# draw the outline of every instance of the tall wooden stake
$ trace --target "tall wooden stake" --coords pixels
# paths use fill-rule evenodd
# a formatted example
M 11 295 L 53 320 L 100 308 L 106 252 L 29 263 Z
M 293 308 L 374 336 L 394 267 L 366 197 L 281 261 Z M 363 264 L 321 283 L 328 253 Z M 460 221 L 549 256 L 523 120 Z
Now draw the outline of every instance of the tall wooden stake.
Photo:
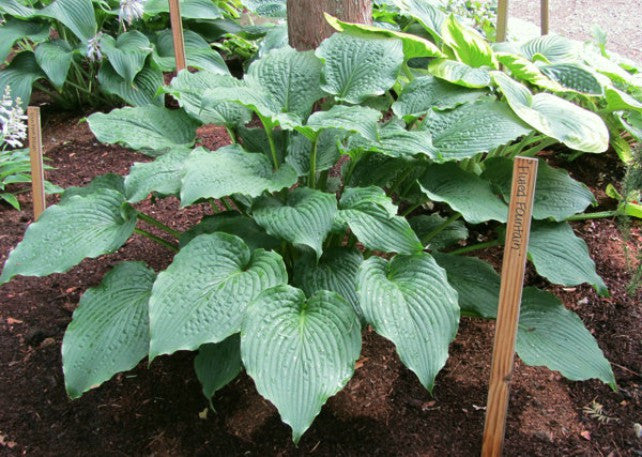
M 498 0 L 497 18 L 496 35 L 496 42 L 502 42 L 506 41 L 507 34 L 508 16 L 508 0 Z
M 179 0 L 169 0 L 170 18 L 173 38 L 177 73 L 186 68 L 186 62 L 183 31 L 182 20 L 181 16 Z
M 33 202 L 34 220 L 37 220 L 45 209 L 46 205 L 44 182 L 44 173 L 42 147 L 41 118 L 39 107 L 28 107 L 27 111 L 28 117 L 28 132 L 30 155 Z
M 527 256 L 538 163 L 537 159 L 517 157 L 514 164 L 512 187 L 502 271 L 498 313 L 497 318 L 484 434 L 483 438 L 482 457 L 499 457 L 502 452 L 505 430 L 505 423 L 509 398 L 509 390 L 513 367 L 515 346 Z
M 541 35 L 547 35 L 549 32 L 549 23 L 550 17 L 549 0 L 541 0 Z

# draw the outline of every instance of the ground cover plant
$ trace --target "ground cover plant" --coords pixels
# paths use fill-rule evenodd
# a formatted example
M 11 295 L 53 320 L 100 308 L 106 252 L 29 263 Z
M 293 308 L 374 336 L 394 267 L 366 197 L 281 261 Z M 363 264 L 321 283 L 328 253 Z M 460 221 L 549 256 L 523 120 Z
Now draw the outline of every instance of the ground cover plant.
M 194 368 L 208 398 L 245 368 L 260 393 L 274 404 L 298 441 L 328 398 L 340 390 L 351 377 L 360 354 L 362 326 L 368 325 L 395 344 L 399 357 L 429 391 L 443 366 L 462 315 L 492 319 L 496 312 L 500 276 L 482 259 L 463 255 L 502 243 L 512 159 L 518 154 L 532 155 L 556 142 L 583 153 L 604 153 L 610 141 L 607 127 L 598 115 L 551 93 L 536 93 L 499 70 L 497 55 L 480 36 L 451 17 L 446 17 L 437 40 L 376 27 L 349 24 L 327 18 L 339 31 L 313 52 L 298 52 L 286 46 L 272 50 L 251 64 L 243 79 L 207 72 L 181 72 L 165 89 L 183 107 L 177 111 L 158 106 L 131 107 L 91 115 L 87 122 L 100 142 L 121 144 L 156 158 L 152 162 L 133 165 L 128 176 L 104 175 L 86 186 L 67 189 L 58 204 L 47 209 L 8 258 L 0 277 L 1 284 L 17 275 L 40 276 L 66 271 L 83 260 L 116 251 L 135 232 L 177 252 L 171 265 L 159 274 L 141 262 L 124 262 L 113 268 L 98 287 L 86 291 L 63 340 L 63 366 L 67 390 L 72 399 L 142 361 L 184 350 L 198 350 Z M 538 274 L 552 283 L 568 286 L 590 283 L 600 294 L 608 294 L 583 241 L 574 234 L 568 221 L 592 217 L 584 213 L 595 200 L 589 189 L 563 170 L 541 162 L 529 258 Z M 599 379 L 615 388 L 611 367 L 582 321 L 549 292 L 526 288 L 517 341 L 517 353 L 527 365 L 545 365 L 572 380 Z M 179 196 L 182 206 L 219 199 L 229 210 L 209 217 L 185 232 L 177 232 L 134 207 L 150 194 Z M 235 144 L 213 151 L 194 146 L 197 127 L 205 122 L 225 126 Z M 458 246 L 478 226 L 497 230 L 495 241 Z M 171 241 L 150 234 L 139 224 L 149 224 L 166 232 Z M 420 68 L 416 60 L 429 58 L 429 65 Z

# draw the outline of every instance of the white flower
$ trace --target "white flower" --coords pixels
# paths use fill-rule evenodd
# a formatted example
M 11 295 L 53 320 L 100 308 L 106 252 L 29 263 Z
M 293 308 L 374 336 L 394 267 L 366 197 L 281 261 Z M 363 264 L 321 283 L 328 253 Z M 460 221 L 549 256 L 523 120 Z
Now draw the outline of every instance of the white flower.
M 119 20 L 122 22 L 126 22 L 130 25 L 136 20 L 140 19 L 143 15 L 144 9 L 144 0 L 120 0 Z
M 87 45 L 87 57 L 92 61 L 102 61 L 102 53 L 100 47 L 100 41 L 102 37 L 102 32 L 100 32 L 92 38 L 88 40 Z
M 3 142 L 14 148 L 22 147 L 22 141 L 28 136 L 26 135 L 27 127 L 26 122 L 27 118 L 21 105 L 21 101 L 19 97 L 13 101 L 11 97 L 11 88 L 7 86 L 0 102 L 0 133 L 2 142 Z

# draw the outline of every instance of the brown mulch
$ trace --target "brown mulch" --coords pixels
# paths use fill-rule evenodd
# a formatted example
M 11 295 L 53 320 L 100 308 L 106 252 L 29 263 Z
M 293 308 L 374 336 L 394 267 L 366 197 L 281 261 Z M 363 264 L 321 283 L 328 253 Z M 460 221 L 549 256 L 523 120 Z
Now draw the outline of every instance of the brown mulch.
M 83 290 L 98 283 L 106 271 L 117 262 L 127 259 L 146 260 L 156 271 L 165 268 L 171 260 L 170 252 L 136 235 L 116 253 L 96 260 L 87 260 L 69 272 L 42 278 L 17 278 L 0 289 L 0 456 L 300 456 L 479 456 L 491 355 L 493 323 L 463 319 L 447 365 L 438 377 L 433 398 L 421 386 L 414 375 L 401 365 L 391 344 L 370 331 L 364 331 L 363 356 L 353 379 L 343 391 L 330 400 L 297 448 L 291 442 L 288 427 L 282 424 L 274 408 L 257 394 L 252 381 L 244 374 L 216 395 L 213 402 L 217 413 L 209 411 L 205 419 L 198 416 L 208 407 L 192 369 L 193 355 L 185 353 L 159 358 L 148 369 L 145 362 L 72 402 L 65 396 L 59 351 L 63 334 Z M 629 280 L 622 240 L 613 221 L 602 220 L 576 224 L 577 233 L 586 240 L 599 272 L 613 292 L 610 298 L 599 298 L 589 286 L 573 288 L 548 287 L 581 316 L 613 364 L 620 391 L 614 392 L 597 381 L 573 383 L 544 368 L 525 367 L 517 360 L 507 427 L 505 456 L 642 456 L 642 440 L 636 437 L 634 423 L 642 423 L 641 392 L 642 351 L 641 296 L 629 297 L 624 292 Z M 85 124 L 58 115 L 45 118 L 45 149 L 56 170 L 48 173 L 49 180 L 64 187 L 85 184 L 95 176 L 107 172 L 126 173 L 131 163 L 150 159 L 122 148 L 98 145 Z M 29 193 L 22 195 L 23 211 L 17 212 L 0 205 L 0 264 L 20 239 L 30 219 Z M 142 208 L 177 229 L 187 228 L 211 210 L 204 205 L 181 210 L 175 198 L 141 203 Z M 201 132 L 202 142 L 212 148 L 228 141 L 225 133 L 208 128 Z M 589 417 L 582 409 L 594 400 L 603 405 L 604 421 Z M 634 229 L 630 248 L 642 241 L 640 230 Z M 528 283 L 545 288 L 545 283 L 529 273 Z M 487 259 L 497 263 L 501 250 L 486 252 Z M 589 167 L 580 159 L 577 167 Z

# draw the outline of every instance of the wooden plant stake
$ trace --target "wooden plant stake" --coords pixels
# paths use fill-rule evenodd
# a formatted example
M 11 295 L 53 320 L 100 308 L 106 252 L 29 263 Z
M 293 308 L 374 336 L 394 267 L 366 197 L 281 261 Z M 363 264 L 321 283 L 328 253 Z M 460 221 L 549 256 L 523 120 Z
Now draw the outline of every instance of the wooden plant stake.
M 497 20 L 496 31 L 496 42 L 502 42 L 506 41 L 507 32 L 508 16 L 508 0 L 498 0 Z
M 181 17 L 179 0 L 169 0 L 170 17 L 172 30 L 177 73 L 186 68 L 186 62 L 184 40 L 182 21 Z
M 541 19 L 541 35 L 545 35 L 549 34 L 549 23 L 550 17 L 549 0 L 541 0 L 541 13 L 540 11 Z
M 505 432 L 505 423 L 509 398 L 509 389 L 513 368 L 515 346 L 527 256 L 538 163 L 537 159 L 531 158 L 517 157 L 514 163 L 512 187 L 502 269 L 500 293 L 488 398 L 482 449 L 482 457 L 496 457 L 501 456 Z
M 28 117 L 28 134 L 30 154 L 33 202 L 34 220 L 37 220 L 45 209 L 46 205 L 44 182 L 44 174 L 42 146 L 41 119 L 39 107 L 28 107 L 27 111 Z

